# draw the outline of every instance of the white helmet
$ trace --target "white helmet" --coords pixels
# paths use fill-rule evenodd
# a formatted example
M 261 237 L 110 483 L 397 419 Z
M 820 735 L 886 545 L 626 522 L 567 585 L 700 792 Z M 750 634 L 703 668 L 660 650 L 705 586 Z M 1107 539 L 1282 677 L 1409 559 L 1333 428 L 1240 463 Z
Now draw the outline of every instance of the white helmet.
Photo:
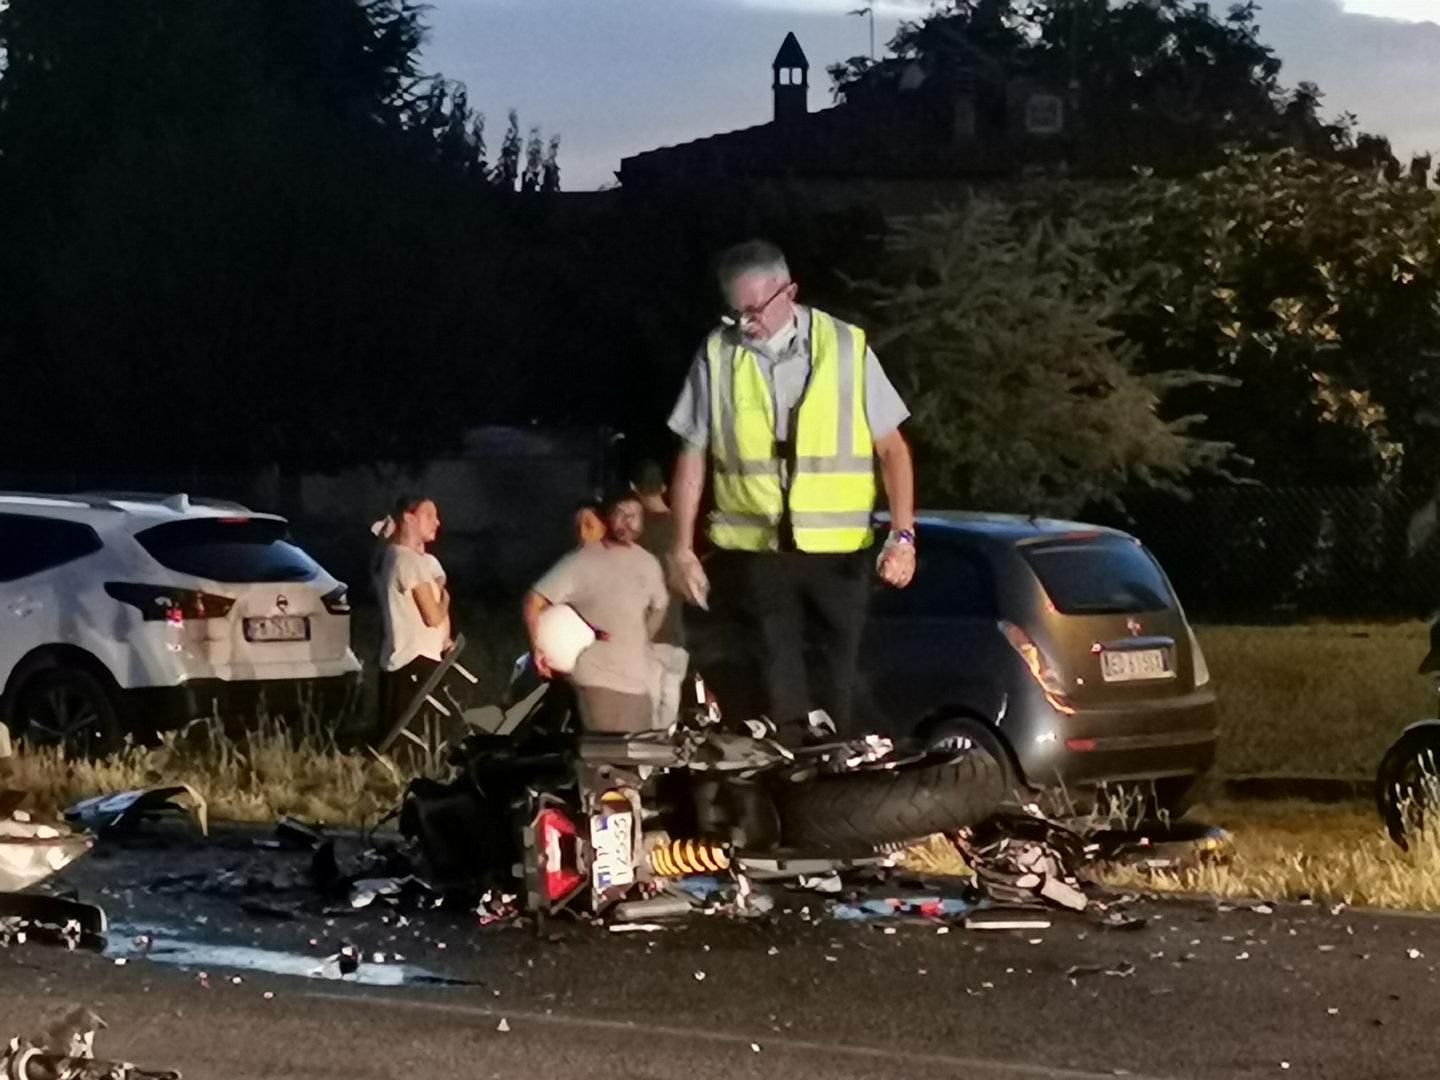
M 555 604 L 544 609 L 539 616 L 536 629 L 536 646 L 554 671 L 561 674 L 568 674 L 572 672 L 580 654 L 597 640 L 596 631 L 568 604 Z

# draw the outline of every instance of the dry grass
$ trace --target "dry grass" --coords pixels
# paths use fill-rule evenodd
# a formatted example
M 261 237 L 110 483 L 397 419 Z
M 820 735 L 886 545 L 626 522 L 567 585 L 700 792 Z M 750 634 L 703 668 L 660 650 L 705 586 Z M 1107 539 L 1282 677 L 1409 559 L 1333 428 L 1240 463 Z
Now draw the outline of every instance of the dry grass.
M 232 741 L 213 723 L 202 722 L 167 738 L 156 748 L 135 747 L 102 761 L 69 760 L 54 749 L 29 750 L 18 746 L 16 756 L 0 763 L 0 787 L 25 790 L 31 809 L 54 814 L 84 797 L 151 786 L 188 783 L 207 801 L 211 819 L 262 823 L 289 814 L 314 822 L 359 828 L 372 825 L 397 806 L 407 781 L 421 772 L 433 772 L 437 764 L 420 756 L 381 757 L 342 752 L 326 733 L 295 731 L 271 722 Z
M 1194 818 L 1224 827 L 1231 835 L 1231 849 L 1178 872 L 1121 868 L 1105 871 L 1100 880 L 1113 887 L 1161 892 L 1200 893 L 1240 899 L 1271 900 L 1302 900 L 1408 910 L 1440 910 L 1440 827 L 1429 826 L 1406 853 L 1390 842 L 1373 807 L 1366 804 L 1316 806 L 1306 803 L 1227 803 L 1197 808 Z M 909 850 L 904 861 L 908 868 L 928 874 L 972 876 L 970 870 L 949 843 L 938 836 Z
M 1234 846 L 1228 858 L 1206 862 L 1175 873 L 1124 869 L 1108 875 L 1107 882 L 1114 885 L 1263 899 L 1303 899 L 1390 908 L 1440 910 L 1440 829 L 1432 823 L 1412 841 L 1409 853 L 1391 843 L 1373 806 L 1366 804 L 1319 806 L 1306 803 L 1232 803 L 1198 808 L 1193 816 L 1228 829 Z
M 1371 778 L 1382 754 L 1405 724 L 1436 712 L 1428 681 L 1415 672 L 1427 649 L 1427 628 L 1419 622 L 1395 624 L 1321 624 L 1287 627 L 1214 626 L 1197 628 L 1219 697 L 1220 731 L 1217 771 L 1226 776 L 1266 774 Z

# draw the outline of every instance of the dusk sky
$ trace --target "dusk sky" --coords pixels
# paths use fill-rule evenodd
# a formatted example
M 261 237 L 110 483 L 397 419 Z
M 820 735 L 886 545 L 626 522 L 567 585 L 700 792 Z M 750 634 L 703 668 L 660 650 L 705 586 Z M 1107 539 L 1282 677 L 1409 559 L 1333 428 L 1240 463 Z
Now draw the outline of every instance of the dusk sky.
M 468 84 L 473 105 L 486 113 L 491 154 L 502 136 L 507 108 L 518 107 L 524 127 L 535 124 L 562 137 L 561 163 L 565 188 L 592 189 L 610 182 L 622 156 L 769 120 L 771 114 L 770 63 L 785 33 L 794 29 L 811 63 L 811 109 L 831 103 L 826 65 L 869 50 L 866 20 L 847 15 L 861 0 L 432 0 L 431 37 L 424 56 L 429 67 Z M 1440 150 L 1440 0 L 1269 0 L 1261 10 L 1262 38 L 1283 60 L 1282 80 L 1290 87 L 1305 79 L 1320 84 L 1330 113 L 1354 112 L 1364 128 L 1389 135 L 1402 159 L 1412 151 Z M 878 53 L 904 15 L 922 14 L 930 4 L 880 0 L 876 22 Z

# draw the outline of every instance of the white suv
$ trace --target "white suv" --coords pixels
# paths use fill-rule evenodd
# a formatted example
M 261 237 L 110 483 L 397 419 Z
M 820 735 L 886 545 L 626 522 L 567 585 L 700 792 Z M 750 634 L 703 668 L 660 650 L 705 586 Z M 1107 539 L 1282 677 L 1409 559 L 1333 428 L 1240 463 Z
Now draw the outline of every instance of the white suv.
M 31 743 L 63 744 L 73 752 L 95 756 L 119 747 L 128 732 L 148 733 L 208 715 L 251 716 L 263 700 L 268 713 L 297 719 L 296 706 L 327 712 L 354 705 L 361 666 L 350 647 L 350 610 L 345 587 L 289 540 L 284 519 L 227 502 L 172 496 L 125 494 L 48 495 L 0 494 L 0 723 Z

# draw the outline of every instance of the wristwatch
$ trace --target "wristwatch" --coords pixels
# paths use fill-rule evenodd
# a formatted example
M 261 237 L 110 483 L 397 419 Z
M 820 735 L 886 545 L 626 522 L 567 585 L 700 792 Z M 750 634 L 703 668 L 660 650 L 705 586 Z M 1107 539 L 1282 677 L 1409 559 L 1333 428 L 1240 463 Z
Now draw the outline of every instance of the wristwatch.
M 908 544 L 912 546 L 916 546 L 916 538 L 915 534 L 912 530 L 904 529 L 892 529 L 890 533 L 897 543 Z

